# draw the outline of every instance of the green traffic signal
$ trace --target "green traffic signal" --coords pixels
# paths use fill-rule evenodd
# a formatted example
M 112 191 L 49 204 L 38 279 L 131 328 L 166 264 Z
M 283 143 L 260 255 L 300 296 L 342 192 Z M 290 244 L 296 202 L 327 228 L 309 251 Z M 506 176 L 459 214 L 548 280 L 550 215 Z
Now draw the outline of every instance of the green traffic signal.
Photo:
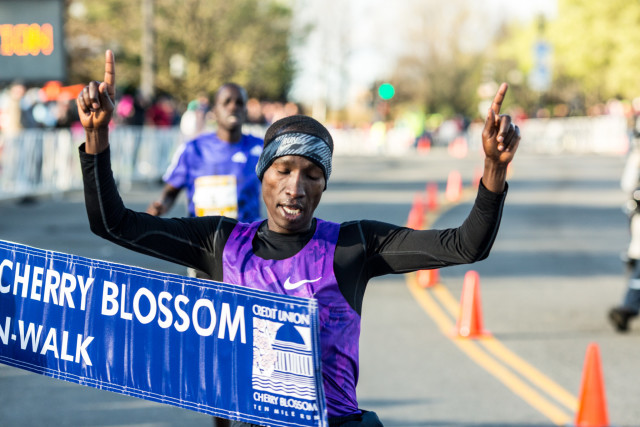
M 379 86 L 378 90 L 378 94 L 382 100 L 388 100 L 392 98 L 395 94 L 395 90 L 394 86 L 389 83 L 384 83 Z

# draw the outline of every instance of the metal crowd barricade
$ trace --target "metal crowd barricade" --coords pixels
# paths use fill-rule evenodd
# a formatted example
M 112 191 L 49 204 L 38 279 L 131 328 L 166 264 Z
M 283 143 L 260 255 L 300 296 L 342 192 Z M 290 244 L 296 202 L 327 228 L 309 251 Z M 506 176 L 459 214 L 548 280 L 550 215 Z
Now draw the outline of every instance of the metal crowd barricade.
M 28 129 L 12 137 L 0 134 L 0 198 L 16 198 L 41 194 L 58 195 L 67 191 L 82 189 L 82 183 L 77 149 L 84 139 L 84 131 L 67 129 Z M 522 135 L 519 151 L 546 154 L 565 153 L 619 155 L 627 153 L 629 140 L 626 118 L 616 116 L 599 116 L 544 119 L 532 119 L 519 123 Z M 136 181 L 150 182 L 160 179 L 171 161 L 173 154 L 185 138 L 178 127 L 116 126 L 110 136 L 113 169 L 119 185 L 125 192 Z M 382 135 L 376 135 L 369 129 L 331 129 L 335 142 L 335 155 L 382 155 L 393 156 L 410 154 L 414 151 L 413 136 L 405 129 L 393 129 Z M 481 142 L 482 122 L 470 126 L 466 135 L 470 149 L 480 149 Z M 245 131 L 263 137 L 264 126 L 247 127 Z
M 82 180 L 77 148 L 84 141 L 84 132 L 66 129 L 27 129 L 12 137 L 0 136 L 0 198 L 18 198 L 36 195 L 58 195 L 71 190 L 82 189 Z M 170 162 L 172 154 L 183 139 L 178 127 L 165 128 L 147 127 L 127 127 L 121 126 L 113 129 L 110 136 L 113 168 L 119 184 L 126 191 L 134 181 L 151 181 L 160 179 Z
M 563 153 L 586 154 L 619 155 L 625 154 L 629 147 L 629 132 L 626 118 L 622 116 L 610 115 L 589 117 L 576 117 L 541 119 L 529 119 L 519 123 L 522 138 L 518 151 L 543 154 L 554 154 Z M 477 123 L 469 127 L 469 144 L 472 149 L 479 149 L 481 142 L 481 134 L 484 123 Z

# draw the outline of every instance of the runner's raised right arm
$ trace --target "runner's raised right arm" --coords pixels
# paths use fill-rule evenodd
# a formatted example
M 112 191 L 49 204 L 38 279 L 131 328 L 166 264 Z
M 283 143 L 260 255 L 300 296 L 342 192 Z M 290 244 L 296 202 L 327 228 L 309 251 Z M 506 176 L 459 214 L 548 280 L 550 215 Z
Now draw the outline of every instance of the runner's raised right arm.
M 79 148 L 83 175 L 86 206 L 91 229 L 94 233 L 126 248 L 198 269 L 209 273 L 212 268 L 211 258 L 214 251 L 215 233 L 222 221 L 222 217 L 169 219 L 158 218 L 145 213 L 135 212 L 126 208 L 118 192 L 111 168 L 109 144 L 109 124 L 114 109 L 115 89 L 115 65 L 113 53 L 107 50 L 105 57 L 105 74 L 103 82 L 92 81 L 82 91 L 77 99 L 78 113 L 86 134 L 86 143 Z

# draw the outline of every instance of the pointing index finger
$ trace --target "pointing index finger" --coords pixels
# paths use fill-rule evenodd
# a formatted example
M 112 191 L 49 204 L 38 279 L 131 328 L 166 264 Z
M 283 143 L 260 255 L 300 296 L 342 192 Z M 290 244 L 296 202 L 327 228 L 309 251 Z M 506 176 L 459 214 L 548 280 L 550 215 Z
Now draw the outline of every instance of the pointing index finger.
M 502 103 L 503 102 L 508 88 L 508 84 L 506 83 L 502 83 L 497 92 L 492 104 L 491 108 L 496 115 L 499 115 Z
M 110 50 L 105 51 L 105 68 L 104 81 L 107 86 L 107 92 L 110 98 L 113 99 L 115 98 L 115 61 L 113 52 Z

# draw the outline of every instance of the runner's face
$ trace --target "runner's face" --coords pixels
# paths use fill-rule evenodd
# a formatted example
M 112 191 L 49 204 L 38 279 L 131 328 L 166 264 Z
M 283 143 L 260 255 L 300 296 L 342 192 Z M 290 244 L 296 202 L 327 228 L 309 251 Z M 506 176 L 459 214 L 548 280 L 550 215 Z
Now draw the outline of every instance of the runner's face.
M 297 233 L 306 231 L 310 228 L 314 212 L 320 201 L 325 185 L 325 179 L 321 168 L 311 161 L 303 157 L 294 155 L 277 158 L 265 172 L 262 181 L 262 192 L 267 211 L 269 230 L 285 234 Z
M 230 132 L 240 128 L 246 120 L 246 101 L 241 91 L 237 88 L 233 86 L 224 86 L 220 91 L 216 100 L 213 110 L 219 127 Z

